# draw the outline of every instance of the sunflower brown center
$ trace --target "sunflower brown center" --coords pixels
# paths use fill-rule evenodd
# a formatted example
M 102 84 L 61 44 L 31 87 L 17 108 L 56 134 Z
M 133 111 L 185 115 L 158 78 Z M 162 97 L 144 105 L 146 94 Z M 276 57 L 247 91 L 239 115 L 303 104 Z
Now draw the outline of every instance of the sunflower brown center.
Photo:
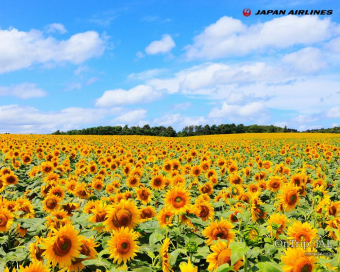
M 148 191 L 147 190 L 143 190 L 140 195 L 141 199 L 143 200 L 147 200 L 149 195 Z
M 209 208 L 206 206 L 201 206 L 200 217 L 207 217 L 209 214 Z
M 43 259 L 42 254 L 44 253 L 45 249 L 42 249 L 38 247 L 36 247 L 36 250 L 35 255 L 37 259 L 37 260 L 42 261 Z
M 335 216 L 337 212 L 337 208 L 335 206 L 331 206 L 329 209 L 329 214 L 333 216 Z
M 48 209 L 53 209 L 57 206 L 58 202 L 54 199 L 49 199 L 46 201 L 46 205 Z
M 156 178 L 155 180 L 154 178 L 154 185 L 156 186 L 160 186 L 161 184 L 162 183 L 160 178 Z
M 6 182 L 9 184 L 14 184 L 16 181 L 15 177 L 11 175 L 12 176 L 9 176 L 6 178 Z
M 0 217 L 0 227 L 2 227 L 6 226 L 8 219 L 6 215 L 1 214 Z
M 305 241 L 310 242 L 310 236 L 305 232 L 298 232 L 295 236 L 298 242 L 299 241 Z
M 106 215 L 106 213 L 104 212 L 98 212 L 96 215 L 96 222 L 101 222 L 105 221 Z
M 217 261 L 217 265 L 220 266 L 223 264 L 228 263 L 230 266 L 231 262 L 231 250 L 229 249 L 225 249 L 223 250 L 218 254 Z
M 279 187 L 279 183 L 275 181 L 272 183 L 272 188 L 277 189 Z
M 130 248 L 130 243 L 128 239 L 124 239 L 120 240 L 117 244 L 117 251 L 122 254 L 127 254 L 125 253 L 129 252 Z
M 223 228 L 215 228 L 217 229 L 213 230 L 212 236 L 216 239 L 213 240 L 218 240 L 218 238 L 223 239 L 227 239 L 228 237 L 228 230 Z
M 152 216 L 152 212 L 150 210 L 146 209 L 144 210 L 143 210 L 141 215 L 142 219 L 149 218 L 153 217 Z
M 132 219 L 132 213 L 128 210 L 124 209 L 120 209 L 122 210 L 119 210 L 115 216 L 114 216 L 112 221 L 115 226 L 119 228 L 122 227 L 126 227 L 131 223 Z
M 288 192 L 287 197 L 286 195 L 286 199 L 289 205 L 294 205 L 297 201 L 297 196 L 295 192 Z
M 53 245 L 53 250 L 56 255 L 60 257 L 62 257 L 66 255 L 70 250 L 72 246 L 72 242 L 68 236 L 64 235 L 60 236 L 59 236 Z
M 313 268 L 312 264 L 308 258 L 304 257 L 300 257 L 296 262 L 292 271 L 295 272 L 312 272 L 312 268 Z

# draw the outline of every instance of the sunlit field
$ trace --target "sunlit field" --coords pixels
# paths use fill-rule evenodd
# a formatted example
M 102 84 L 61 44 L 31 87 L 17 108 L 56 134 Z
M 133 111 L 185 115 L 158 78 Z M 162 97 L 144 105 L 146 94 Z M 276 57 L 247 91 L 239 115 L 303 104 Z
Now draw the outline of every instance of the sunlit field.
M 44 272 L 49 271 L 179 271 L 183 272 L 200 271 L 269 271 L 309 272 L 314 271 L 338 271 L 339 266 L 340 210 L 340 136 L 335 134 L 255 134 L 221 135 L 179 138 L 136 136 L 76 136 L 0 135 L 0 271 Z

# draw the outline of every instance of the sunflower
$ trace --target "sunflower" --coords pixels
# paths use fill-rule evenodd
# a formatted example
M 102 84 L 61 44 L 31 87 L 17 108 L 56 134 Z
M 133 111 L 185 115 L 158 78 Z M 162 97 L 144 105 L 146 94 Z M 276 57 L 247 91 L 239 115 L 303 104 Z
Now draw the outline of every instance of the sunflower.
M 137 195 L 137 199 L 141 201 L 144 205 L 146 205 L 151 202 L 152 197 L 152 193 L 150 189 L 145 187 L 141 187 L 141 188 L 136 190 Z
M 202 172 L 202 170 L 200 166 L 198 165 L 194 166 L 193 166 L 191 170 L 191 172 L 194 177 L 198 177 Z
M 232 164 L 228 166 L 228 172 L 231 173 L 237 172 L 238 168 L 236 164 L 234 163 L 232 163 Z
M 277 176 L 273 176 L 269 177 L 269 178 L 267 182 L 267 189 L 268 189 L 273 192 L 277 192 L 280 188 L 282 184 L 282 180 L 281 177 Z
M 59 207 L 59 203 L 61 200 L 57 196 L 53 195 L 50 195 L 46 197 L 42 203 L 43 203 L 43 210 L 44 210 L 48 213 L 50 213 L 55 210 L 57 210 Z
M 44 239 L 42 246 L 46 250 L 43 254 L 44 257 L 55 266 L 58 264 L 60 268 L 63 267 L 69 267 L 75 259 L 79 256 L 81 248 L 81 240 L 78 235 L 79 231 L 75 230 L 72 225 L 67 225 L 62 227 L 57 231 L 55 231 L 52 237 Z
M 104 184 L 103 180 L 102 180 L 98 178 L 97 178 L 93 180 L 92 183 L 92 188 L 95 190 L 99 191 L 103 189 L 104 188 Z
M 316 261 L 317 261 L 315 257 L 312 255 L 306 255 L 306 252 L 301 248 L 287 248 L 285 251 L 285 255 L 281 256 L 281 260 L 285 265 L 283 268 L 284 272 L 310 272 L 314 271 Z
M 226 240 L 228 240 L 228 243 L 234 240 L 235 233 L 232 230 L 234 227 L 230 222 L 225 219 L 221 218 L 221 220 L 219 221 L 214 221 L 209 224 L 203 231 L 202 233 L 208 240 L 205 242 L 209 245 L 211 245 L 214 240 L 218 240 L 218 238 Z
M 115 259 L 113 260 L 119 264 L 123 262 L 125 264 L 136 256 L 136 254 L 139 250 L 139 247 L 136 242 L 137 236 L 136 232 L 127 228 L 123 227 L 116 231 L 113 230 L 111 238 L 107 243 L 110 255 L 110 258 Z
M 165 201 L 164 201 L 166 205 L 172 208 L 175 214 L 180 214 L 186 212 L 187 209 L 190 204 L 190 196 L 189 192 L 187 192 L 185 188 L 181 187 L 174 187 L 174 188 L 168 191 L 165 196 Z
M 140 223 L 140 213 L 136 205 L 132 200 L 128 200 L 122 199 L 118 204 L 113 207 L 110 207 L 107 214 L 107 218 L 104 223 L 104 224 L 108 230 L 117 230 L 122 227 L 125 227 L 133 229 L 134 227 Z
M 72 260 L 72 264 L 68 268 L 69 271 L 76 271 L 76 272 L 81 271 L 86 267 L 84 266 L 86 265 L 82 264 L 82 261 L 93 259 L 95 259 L 97 255 L 97 251 L 94 249 L 99 245 L 93 240 L 95 239 L 91 238 L 88 239 L 84 237 L 80 237 L 81 245 L 80 254 L 81 254 L 88 257 L 86 258 L 77 258 L 74 260 Z
M 0 177 L 0 192 L 1 194 L 2 190 L 3 192 L 6 187 L 5 183 Z
M 19 180 L 17 176 L 13 173 L 9 173 L 11 174 L 7 174 L 2 177 L 4 178 L 2 178 L 5 184 L 5 185 L 9 186 L 7 185 L 13 185 L 17 184 Z
M 51 270 L 46 266 L 41 263 L 43 262 L 33 261 L 30 265 L 25 267 L 21 266 L 20 267 L 20 272 L 48 272 Z M 12 272 L 14 271 L 13 269 Z
M 41 163 L 40 168 L 41 166 L 41 171 L 46 174 L 52 173 L 54 169 L 54 167 L 52 163 L 47 161 L 48 162 L 45 162 Z
M 140 217 L 143 221 L 147 221 L 152 219 L 156 214 L 156 212 L 155 208 L 151 206 L 149 206 L 142 208 L 140 211 Z
M 288 227 L 287 234 L 289 239 L 299 242 L 303 241 L 310 242 L 314 240 L 318 237 L 317 233 L 317 229 L 313 228 L 308 222 L 303 223 L 300 221 L 298 221 L 294 223 L 293 222 L 292 226 Z
M 176 176 L 172 178 L 172 183 L 171 181 L 172 186 L 185 186 L 185 178 L 181 175 L 176 175 Z
M 45 249 L 40 248 L 40 246 L 42 243 L 42 238 L 38 237 L 40 236 L 35 236 L 36 241 L 33 243 L 32 243 L 29 245 L 30 257 L 32 260 L 33 261 L 43 261 L 42 253 L 43 254 L 45 250 Z
M 60 186 L 56 186 L 52 188 L 49 191 L 48 195 L 53 195 L 57 197 L 61 200 L 63 200 L 65 196 L 65 194 L 64 189 Z
M 187 264 L 183 262 L 179 265 L 179 267 L 181 271 L 182 272 L 196 272 L 198 271 L 198 267 L 193 266 L 193 265 L 190 260 L 191 259 L 189 259 Z
M 78 186 L 76 186 L 74 194 L 79 197 L 83 199 L 87 199 L 90 198 L 90 193 L 87 187 L 87 184 L 83 182 L 78 184 L 76 185 Z
M 289 184 L 285 184 L 280 191 L 279 195 L 277 196 L 281 203 L 284 210 L 287 211 L 293 210 L 295 208 L 299 201 L 299 195 L 298 190 L 300 189 L 293 184 L 291 183 L 287 183 Z
M 170 238 L 166 237 L 168 238 L 165 238 L 162 244 L 160 251 L 160 255 L 162 259 L 162 271 L 164 272 L 168 272 L 173 271 L 169 262 L 169 260 L 170 256 L 168 252 L 170 243 Z
M 212 253 L 207 256 L 207 262 L 209 263 L 208 270 L 216 272 L 218 267 L 224 264 L 229 264 L 230 267 L 231 265 L 231 249 L 228 248 L 228 246 L 227 242 L 223 241 L 218 241 L 217 243 L 211 246 Z M 240 258 L 233 266 L 233 271 L 238 271 L 241 266 L 243 266 L 243 262 Z
M 66 213 L 70 216 L 72 216 L 72 212 L 78 209 L 80 205 L 79 203 L 75 203 L 71 202 L 69 203 L 63 204 L 61 208 L 62 209 L 68 212 Z
M 171 172 L 172 168 L 172 166 L 170 161 L 166 161 L 163 166 L 163 170 L 168 173 Z
M 295 174 L 291 176 L 291 183 L 299 187 L 299 186 L 304 185 L 308 182 L 307 181 L 308 177 L 303 173 L 297 173 L 299 174 Z
M 213 194 L 213 185 L 209 182 L 206 183 L 199 187 L 199 191 L 203 194 L 205 194 L 209 195 Z
M 173 217 L 174 219 L 174 214 L 171 208 L 170 207 L 166 207 L 162 209 L 158 212 L 158 216 L 157 218 L 161 227 L 171 226 L 172 225 Z
M 99 202 L 95 204 L 94 208 L 93 208 L 89 211 L 93 214 L 89 219 L 90 222 L 97 223 L 104 222 L 107 218 L 107 214 L 108 210 L 107 205 L 103 202 Z M 93 228 L 95 229 L 99 232 L 100 232 L 105 228 L 97 226 Z
M 151 180 L 151 188 L 158 191 L 162 190 L 165 186 L 165 180 L 163 176 L 161 175 L 159 175 L 155 177 Z
M 209 202 L 200 202 L 202 203 L 195 204 L 194 207 L 194 213 L 204 221 L 211 220 L 213 219 L 215 214 L 214 209 L 211 203 Z
M 0 232 L 7 232 L 10 228 L 13 223 L 14 216 L 13 216 L 12 212 L 8 211 L 9 210 L 2 208 L 0 205 Z
M 96 200 L 96 201 L 91 200 L 89 201 L 85 204 L 83 208 L 83 212 L 88 214 L 92 214 L 92 211 L 91 210 L 95 208 L 96 204 L 100 202 L 101 201 Z
M 286 229 L 286 225 L 288 221 L 287 216 L 283 214 L 276 213 L 272 213 L 268 220 L 268 224 L 267 228 L 270 232 L 274 232 L 275 237 L 276 237 L 282 233 Z
M 334 202 L 328 203 L 330 204 L 326 206 L 327 214 L 331 216 L 338 217 L 338 215 L 340 211 L 340 201 L 336 201 L 338 202 Z
M 128 187 L 132 188 L 133 187 L 137 187 L 139 186 L 140 178 L 138 176 L 134 175 L 130 175 L 127 180 L 127 183 Z

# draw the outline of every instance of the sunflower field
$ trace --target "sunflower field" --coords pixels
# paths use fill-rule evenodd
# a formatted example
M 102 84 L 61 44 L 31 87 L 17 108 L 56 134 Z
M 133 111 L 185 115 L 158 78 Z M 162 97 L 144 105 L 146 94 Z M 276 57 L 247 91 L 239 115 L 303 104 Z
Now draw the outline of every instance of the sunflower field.
M 248 134 L 171 138 L 143 136 L 63 136 L 41 135 L 0 135 L 0 271 L 36 272 L 61 271 L 127 271 L 146 272 L 159 271 L 204 272 L 249 271 L 280 272 L 340 271 L 340 137 L 334 134 Z

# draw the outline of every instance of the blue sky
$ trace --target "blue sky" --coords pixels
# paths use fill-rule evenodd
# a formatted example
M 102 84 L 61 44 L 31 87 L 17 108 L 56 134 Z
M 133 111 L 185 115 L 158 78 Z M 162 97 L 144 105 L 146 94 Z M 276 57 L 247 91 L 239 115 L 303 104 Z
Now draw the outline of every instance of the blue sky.
M 103 125 L 157 125 L 172 126 L 178 130 L 188 125 L 232 123 L 285 125 L 299 130 L 340 126 L 340 4 L 336 1 L 299 0 L 285 1 L 196 1 L 58 1 L 1 1 L 0 17 L 0 133 L 49 133 L 59 129 L 66 130 Z M 270 9 L 301 10 L 333 10 L 333 15 L 276 16 L 254 15 L 257 11 Z M 250 8 L 253 14 L 246 18 L 242 12 L 244 8 Z

